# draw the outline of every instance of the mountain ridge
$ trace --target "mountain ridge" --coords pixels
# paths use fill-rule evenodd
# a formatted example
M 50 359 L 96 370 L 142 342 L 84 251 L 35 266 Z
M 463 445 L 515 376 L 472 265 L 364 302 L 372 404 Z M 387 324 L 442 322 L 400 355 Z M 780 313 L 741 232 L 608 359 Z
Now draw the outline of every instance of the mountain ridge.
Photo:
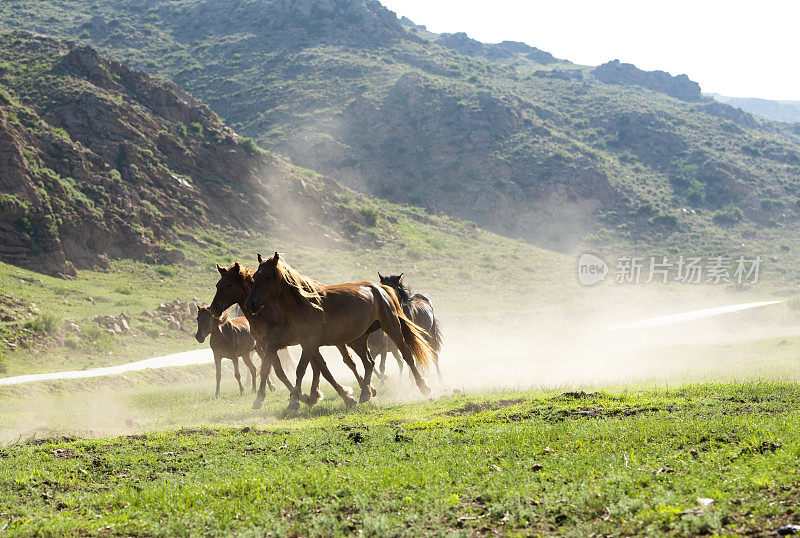
M 395 15 L 378 3 L 347 0 L 290 3 L 264 0 L 224 3 L 207 0 L 152 0 L 137 10 L 132 3 L 76 0 L 47 4 L 50 21 L 35 4 L 15 0 L 0 9 L 4 25 L 36 28 L 97 45 L 106 53 L 161 74 L 199 97 L 238 130 L 300 165 L 330 176 L 350 187 L 394 201 L 431 208 L 546 247 L 568 251 L 587 246 L 618 249 L 683 248 L 706 252 L 740 249 L 778 249 L 798 228 L 800 129 L 762 119 L 702 96 L 687 78 L 630 70 L 638 84 L 621 83 L 629 74 L 604 82 L 597 77 L 597 68 L 528 57 L 527 45 L 505 44 L 506 53 L 489 59 L 482 47 L 471 57 L 435 42 L 442 37 Z M 668 96 L 673 88 L 687 90 L 688 100 Z

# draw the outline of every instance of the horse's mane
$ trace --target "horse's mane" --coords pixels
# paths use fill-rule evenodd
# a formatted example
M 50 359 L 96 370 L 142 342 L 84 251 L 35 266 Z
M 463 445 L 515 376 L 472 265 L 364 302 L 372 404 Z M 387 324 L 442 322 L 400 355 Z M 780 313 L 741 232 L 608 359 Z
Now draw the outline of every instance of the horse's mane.
M 223 312 L 221 316 L 218 318 L 219 320 L 220 325 L 225 324 L 229 319 L 229 314 L 226 310 L 226 312 Z
M 283 280 L 289 287 L 300 301 L 307 304 L 313 308 L 322 310 L 321 303 L 321 292 L 324 291 L 324 287 L 321 283 L 302 274 L 281 260 L 278 261 L 275 267 L 278 279 Z
M 239 274 L 243 277 L 245 281 L 250 281 L 252 283 L 255 270 L 249 266 L 241 266 L 240 264 Z M 229 272 L 233 272 L 236 265 L 236 262 L 227 269 Z
M 394 282 L 388 286 L 395 290 L 401 303 L 403 304 L 409 302 L 411 297 L 411 288 L 403 283 L 402 281 L 399 281 L 399 277 L 391 276 L 387 279 L 393 279 L 397 278 L 398 280 L 395 286 Z

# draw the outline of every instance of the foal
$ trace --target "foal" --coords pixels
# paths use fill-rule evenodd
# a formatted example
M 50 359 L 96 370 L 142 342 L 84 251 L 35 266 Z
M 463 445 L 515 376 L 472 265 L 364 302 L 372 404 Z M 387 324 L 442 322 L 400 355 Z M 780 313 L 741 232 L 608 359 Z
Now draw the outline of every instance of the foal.
M 221 374 L 221 362 L 223 358 L 229 358 L 233 363 L 235 377 L 239 385 L 241 396 L 244 391 L 241 380 L 238 358 L 241 357 L 251 373 L 252 391 L 256 392 L 256 369 L 251 359 L 251 353 L 255 346 L 255 342 L 250 332 L 250 327 L 246 318 L 242 317 L 231 319 L 225 314 L 221 317 L 214 316 L 207 307 L 198 308 L 197 321 L 198 328 L 195 337 L 201 344 L 210 333 L 210 345 L 213 352 L 216 369 L 216 388 L 215 397 L 219 397 Z

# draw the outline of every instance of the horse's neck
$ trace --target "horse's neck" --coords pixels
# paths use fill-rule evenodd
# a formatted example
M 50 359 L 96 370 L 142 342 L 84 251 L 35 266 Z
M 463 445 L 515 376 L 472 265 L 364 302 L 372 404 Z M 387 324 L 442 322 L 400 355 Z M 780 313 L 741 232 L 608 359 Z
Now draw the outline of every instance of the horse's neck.
M 308 311 L 313 310 L 313 308 L 299 299 L 295 294 L 296 292 L 290 288 L 288 284 L 283 284 L 280 292 L 274 300 L 286 319 L 290 327 L 295 326 L 300 323 L 303 315 Z
M 252 289 L 253 282 L 245 278 L 243 281 L 242 287 L 244 291 L 236 303 L 239 307 L 241 311 L 250 322 L 253 315 L 248 314 L 248 311 L 245 307 L 245 303 Z
M 409 290 L 402 286 L 397 286 L 399 287 L 394 288 L 397 294 L 401 304 L 408 303 L 410 300 Z

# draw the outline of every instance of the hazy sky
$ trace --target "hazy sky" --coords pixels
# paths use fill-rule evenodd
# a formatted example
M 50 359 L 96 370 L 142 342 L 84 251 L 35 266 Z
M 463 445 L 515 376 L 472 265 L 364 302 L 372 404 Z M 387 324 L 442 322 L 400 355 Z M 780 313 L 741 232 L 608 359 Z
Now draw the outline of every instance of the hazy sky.
M 616 58 L 647 70 L 660 69 L 675 74 L 686 74 L 701 85 L 703 91 L 739 97 L 800 100 L 800 70 L 797 63 L 800 50 L 800 0 L 762 0 L 754 2 L 707 0 L 673 0 L 668 2 L 645 0 L 380 0 L 390 9 L 437 33 L 463 31 L 479 41 L 492 43 L 504 40 L 522 41 L 575 63 L 597 65 Z

